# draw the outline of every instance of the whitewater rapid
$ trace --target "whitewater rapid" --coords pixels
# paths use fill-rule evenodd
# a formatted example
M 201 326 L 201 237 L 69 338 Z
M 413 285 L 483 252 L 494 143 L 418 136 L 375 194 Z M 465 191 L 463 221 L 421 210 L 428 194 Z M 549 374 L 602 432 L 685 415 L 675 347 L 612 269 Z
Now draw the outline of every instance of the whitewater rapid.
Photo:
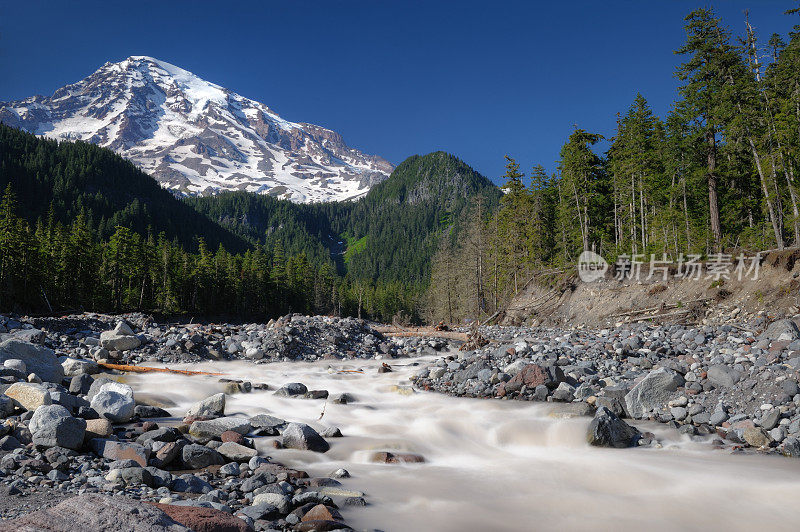
M 696 440 L 653 424 L 636 424 L 639 429 L 653 431 L 665 445 L 659 449 L 598 449 L 584 443 L 589 418 L 566 419 L 551 415 L 556 407 L 550 404 L 457 398 L 419 391 L 411 393 L 409 378 L 431 359 L 393 360 L 394 372 L 377 374 L 380 361 L 332 361 L 279 363 L 260 365 L 244 362 L 216 362 L 172 367 L 225 373 L 225 377 L 269 384 L 270 390 L 228 396 L 226 415 L 268 413 L 292 421 L 302 421 L 319 429 L 338 426 L 345 437 L 330 439 L 331 449 L 326 453 L 273 449 L 269 437 L 256 439 L 260 453 L 315 476 L 327 476 L 340 467 L 348 470 L 353 477 L 341 480 L 346 489 L 365 492 L 368 506 L 341 508 L 348 523 L 356 529 L 378 528 L 385 531 L 586 530 L 771 530 L 799 530 L 800 521 L 800 460 L 771 456 L 737 455 L 715 448 L 711 438 Z M 179 416 L 195 401 L 223 390 L 219 378 L 148 373 L 126 377 L 138 396 L 158 400 Z M 288 382 L 303 382 L 309 389 L 352 394 L 358 402 L 340 406 L 329 401 L 279 397 L 272 392 Z M 418 453 L 426 459 L 423 464 L 378 464 L 368 461 L 375 449 Z

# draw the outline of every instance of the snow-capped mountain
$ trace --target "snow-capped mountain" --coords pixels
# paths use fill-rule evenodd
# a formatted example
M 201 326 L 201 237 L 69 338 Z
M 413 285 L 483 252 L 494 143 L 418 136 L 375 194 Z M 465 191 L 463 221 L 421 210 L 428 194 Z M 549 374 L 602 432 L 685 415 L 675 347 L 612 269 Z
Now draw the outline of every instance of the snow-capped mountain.
M 168 63 L 146 56 L 134 56 L 117 63 L 107 63 L 87 78 L 57 90 L 51 97 L 36 96 L 9 103 L 0 102 L 0 122 L 51 138 L 88 141 L 114 150 L 157 179 L 163 186 L 190 194 L 206 194 L 221 190 L 243 190 L 268 194 L 298 202 L 347 200 L 364 195 L 372 185 L 385 179 L 393 169 L 391 163 L 378 156 L 364 154 L 346 145 L 338 133 L 312 124 L 288 122 L 264 104 L 246 98 Z

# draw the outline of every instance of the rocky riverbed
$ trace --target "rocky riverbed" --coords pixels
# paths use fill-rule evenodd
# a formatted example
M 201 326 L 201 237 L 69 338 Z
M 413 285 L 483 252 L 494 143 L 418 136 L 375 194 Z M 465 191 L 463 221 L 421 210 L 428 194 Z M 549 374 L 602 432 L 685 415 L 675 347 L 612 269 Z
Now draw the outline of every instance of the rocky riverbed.
M 409 415 L 408 424 L 448 423 L 449 414 L 426 405 L 455 406 L 421 390 L 461 397 L 500 399 L 487 404 L 509 404 L 509 400 L 538 401 L 551 410 L 502 409 L 496 414 L 510 420 L 587 419 L 567 426 L 582 433 L 580 440 L 602 447 L 674 448 L 674 441 L 695 442 L 704 452 L 800 455 L 800 393 L 797 370 L 800 366 L 800 331 L 792 319 L 702 327 L 629 325 L 599 331 L 489 327 L 478 331 L 489 343 L 477 349 L 458 351 L 460 343 L 433 338 L 387 338 L 362 320 L 290 316 L 265 324 L 158 324 L 146 315 L 82 315 L 57 318 L 0 317 L 0 490 L 0 529 L 36 529 L 36 520 L 50 524 L 59 516 L 58 503 L 82 510 L 63 530 L 103 527 L 104 513 L 148 516 L 148 530 L 180 529 L 343 530 L 352 519 L 361 529 L 377 526 L 392 530 L 381 518 L 407 519 L 382 493 L 391 478 L 399 497 L 411 474 L 444 491 L 453 489 L 428 474 L 450 460 L 437 449 L 402 431 L 392 439 L 379 438 L 395 432 L 378 420 L 389 410 L 395 420 Z M 108 370 L 106 364 L 175 367 L 225 375 L 131 374 Z M 471 429 L 449 444 L 451 458 L 473 447 Z M 488 447 L 500 457 L 509 450 L 493 441 Z M 413 473 L 403 469 L 416 464 L 429 469 Z M 800 486 L 782 478 L 791 493 Z M 531 465 L 521 458 L 511 469 Z M 506 425 L 491 429 L 507 434 Z M 553 526 L 564 525 L 550 515 Z
M 800 366 L 800 331 L 795 321 L 785 318 L 768 323 L 763 319 L 745 327 L 731 325 L 691 327 L 682 326 L 622 325 L 614 329 L 594 330 L 484 328 L 480 333 L 495 341 L 477 350 L 443 356 L 413 379 L 418 387 L 459 396 L 556 402 L 599 408 L 621 418 L 652 420 L 667 424 L 688 435 L 715 435 L 730 442 L 764 452 L 777 452 L 793 457 L 800 456 L 800 390 L 797 383 Z M 652 439 L 637 434 L 627 445 L 652 444 Z

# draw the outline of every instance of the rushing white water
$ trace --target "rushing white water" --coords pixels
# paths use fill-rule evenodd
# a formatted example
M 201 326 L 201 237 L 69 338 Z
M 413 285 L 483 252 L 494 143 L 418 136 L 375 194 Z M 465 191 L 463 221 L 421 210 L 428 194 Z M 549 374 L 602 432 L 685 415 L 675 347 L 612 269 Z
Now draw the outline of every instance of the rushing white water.
M 657 433 L 664 449 L 597 449 L 584 443 L 588 419 L 560 419 L 550 416 L 553 406 L 536 403 L 455 398 L 432 393 L 401 394 L 394 386 L 408 386 L 408 377 L 419 368 L 413 360 L 399 362 L 393 373 L 377 374 L 375 361 L 257 364 L 241 362 L 209 363 L 181 367 L 226 373 L 228 377 L 270 384 L 272 390 L 288 382 L 302 382 L 310 388 L 354 394 L 359 402 L 345 406 L 324 401 L 276 397 L 269 391 L 229 396 L 226 415 L 270 413 L 288 420 L 306 422 L 319 429 L 332 425 L 340 428 L 345 437 L 329 440 L 331 448 L 326 454 L 270 448 L 268 438 L 257 438 L 259 450 L 284 464 L 306 470 L 313 476 L 325 476 L 343 466 L 353 477 L 342 481 L 346 488 L 365 492 L 370 506 L 342 508 L 343 517 L 355 528 L 379 528 L 386 531 L 599 530 L 797 530 L 800 524 L 800 462 L 780 457 L 735 455 L 656 426 L 639 426 Z M 126 378 L 140 396 L 146 394 L 175 403 L 171 410 L 179 415 L 194 402 L 222 389 L 217 377 L 193 377 L 150 373 Z M 376 464 L 368 461 L 374 449 L 420 453 L 426 464 Z M 332 373 L 329 366 L 336 370 L 365 369 L 363 373 Z

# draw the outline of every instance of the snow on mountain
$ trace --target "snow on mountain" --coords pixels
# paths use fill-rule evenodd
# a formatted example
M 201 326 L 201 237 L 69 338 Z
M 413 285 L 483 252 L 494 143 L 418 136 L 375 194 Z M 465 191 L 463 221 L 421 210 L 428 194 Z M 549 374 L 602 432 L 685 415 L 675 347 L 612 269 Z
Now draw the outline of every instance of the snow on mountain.
M 338 133 L 312 124 L 288 122 L 264 104 L 246 98 L 173 65 L 150 57 L 133 56 L 119 63 L 107 63 L 87 78 L 57 90 L 51 97 L 35 96 L 9 103 L 0 102 L 0 122 L 51 138 L 88 141 L 113 150 L 132 161 L 166 187 L 190 194 L 207 194 L 222 190 L 245 190 L 303 202 L 348 200 L 364 195 L 372 185 L 385 179 L 393 169 L 392 164 L 378 156 L 364 154 L 346 145 Z

